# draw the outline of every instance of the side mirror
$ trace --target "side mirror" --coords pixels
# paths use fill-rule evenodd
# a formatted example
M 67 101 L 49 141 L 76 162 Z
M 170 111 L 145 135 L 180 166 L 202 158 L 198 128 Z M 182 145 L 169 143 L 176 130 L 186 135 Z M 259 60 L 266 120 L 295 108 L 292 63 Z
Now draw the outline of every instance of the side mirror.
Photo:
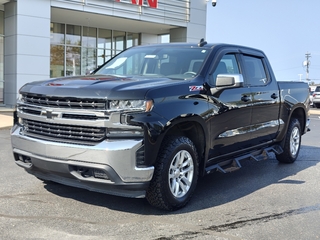
M 243 86 L 243 82 L 244 82 L 242 74 L 218 74 L 216 80 L 216 88 L 234 88 Z

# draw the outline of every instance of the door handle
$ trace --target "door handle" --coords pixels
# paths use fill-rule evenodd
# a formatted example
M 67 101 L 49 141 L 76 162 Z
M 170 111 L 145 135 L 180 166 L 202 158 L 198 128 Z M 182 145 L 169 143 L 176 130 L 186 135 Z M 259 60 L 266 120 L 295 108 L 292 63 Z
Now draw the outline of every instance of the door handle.
M 271 96 L 271 98 L 276 99 L 278 98 L 278 95 L 275 93 L 274 92 Z
M 251 100 L 250 96 L 245 95 L 241 97 L 241 101 L 246 102 L 251 101 Z

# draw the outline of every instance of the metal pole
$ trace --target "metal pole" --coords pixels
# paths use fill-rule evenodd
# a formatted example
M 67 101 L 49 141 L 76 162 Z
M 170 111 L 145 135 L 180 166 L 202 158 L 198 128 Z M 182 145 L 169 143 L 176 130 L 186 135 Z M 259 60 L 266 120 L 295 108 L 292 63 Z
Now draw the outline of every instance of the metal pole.
M 306 65 L 305 63 L 306 69 L 306 80 L 309 81 L 309 67 L 310 63 L 309 58 L 311 57 L 311 53 L 306 52 L 308 53 L 305 54 L 306 58 Z

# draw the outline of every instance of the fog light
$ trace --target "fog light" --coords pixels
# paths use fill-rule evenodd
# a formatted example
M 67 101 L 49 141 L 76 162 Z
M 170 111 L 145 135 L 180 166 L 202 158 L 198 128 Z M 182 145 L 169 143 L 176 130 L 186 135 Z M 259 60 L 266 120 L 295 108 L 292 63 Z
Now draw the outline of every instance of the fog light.
M 144 167 L 145 165 L 145 154 L 144 145 L 142 146 L 137 150 L 136 155 L 136 165 L 139 167 Z
M 93 174 L 95 178 L 104 179 L 109 180 L 109 178 L 105 171 L 98 169 L 93 169 Z
M 32 163 L 31 160 L 31 158 L 26 156 L 20 155 L 18 155 L 19 160 L 25 163 Z

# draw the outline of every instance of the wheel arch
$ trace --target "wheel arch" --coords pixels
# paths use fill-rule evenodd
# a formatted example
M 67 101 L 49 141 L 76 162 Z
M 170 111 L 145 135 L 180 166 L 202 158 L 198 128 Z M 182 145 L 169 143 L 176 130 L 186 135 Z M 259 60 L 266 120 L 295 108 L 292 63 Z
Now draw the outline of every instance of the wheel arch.
M 298 106 L 290 112 L 288 110 L 288 116 L 285 120 L 284 118 L 285 126 L 281 131 L 280 135 L 278 135 L 277 140 L 275 141 L 280 142 L 281 147 L 283 147 L 283 141 L 285 138 L 289 126 L 292 119 L 296 119 L 299 121 L 301 130 L 301 135 L 302 135 L 306 132 L 307 128 L 306 124 L 307 120 L 307 116 L 306 111 L 302 106 Z
M 192 118 L 187 120 L 181 121 L 179 121 L 168 129 L 167 130 L 164 135 L 164 138 L 170 136 L 185 136 L 189 138 L 194 144 L 197 150 L 198 155 L 199 159 L 199 175 L 203 175 L 204 164 L 206 159 L 207 155 L 206 147 L 208 142 L 208 135 L 205 130 L 205 125 L 200 121 L 196 118 Z
M 292 111 L 291 117 L 290 115 L 289 121 L 290 121 L 294 118 L 295 118 L 299 121 L 301 129 L 301 134 L 304 134 L 306 126 L 307 116 L 306 116 L 304 108 L 300 107 L 296 108 Z M 287 125 L 289 125 L 288 123 Z M 288 126 L 287 127 L 288 129 Z

